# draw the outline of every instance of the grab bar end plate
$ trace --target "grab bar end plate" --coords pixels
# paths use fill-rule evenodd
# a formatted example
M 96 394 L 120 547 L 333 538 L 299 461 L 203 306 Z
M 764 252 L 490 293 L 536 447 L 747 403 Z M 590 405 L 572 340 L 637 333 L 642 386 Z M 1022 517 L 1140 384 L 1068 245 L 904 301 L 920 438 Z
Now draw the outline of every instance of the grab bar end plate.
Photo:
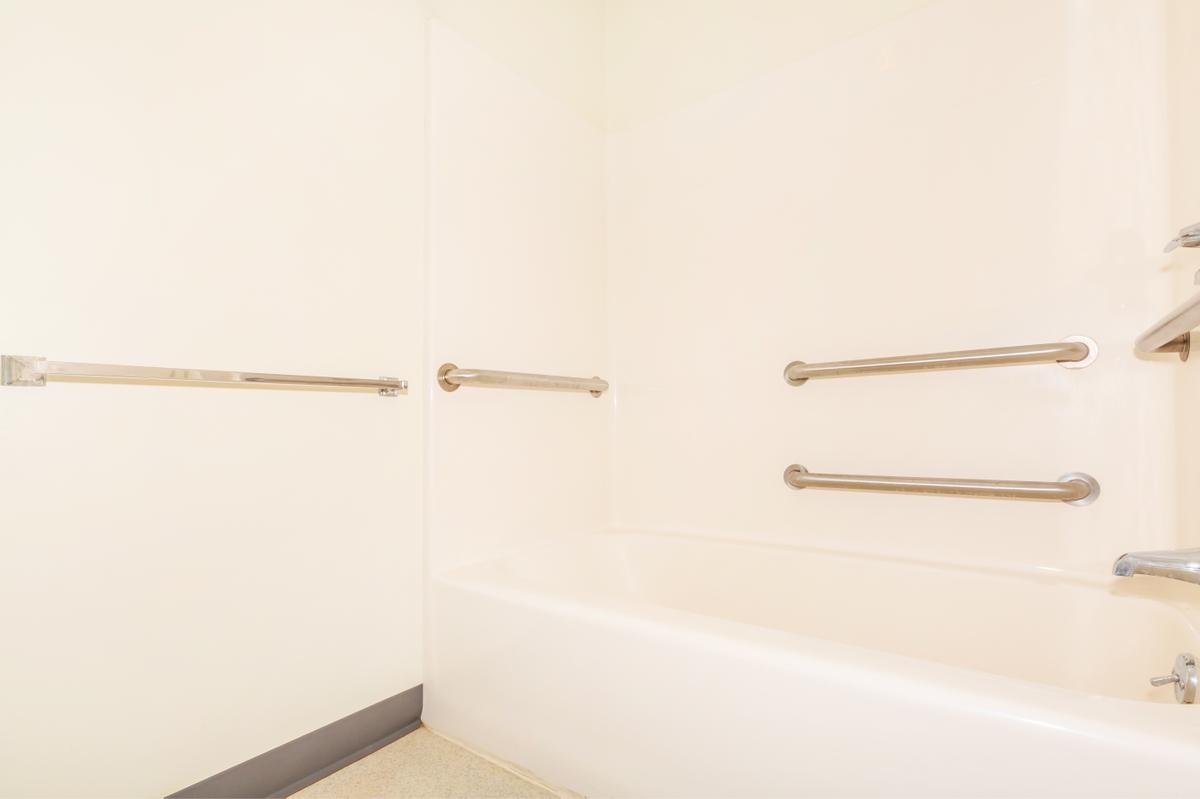
M 794 369 L 798 369 L 807 365 L 804 361 L 793 361 L 786 366 L 784 372 L 785 379 L 788 384 L 794 386 L 800 386 L 806 383 L 809 378 L 805 377 L 793 378 L 791 374 Z
M 1089 491 L 1086 495 L 1077 499 L 1069 500 L 1062 500 L 1067 504 L 1077 506 L 1084 506 L 1089 505 L 1096 501 L 1100 494 L 1100 484 L 1094 477 L 1086 473 L 1080 472 L 1073 472 L 1060 476 L 1057 481 L 1064 483 L 1071 482 L 1083 483 L 1088 487 Z
M 792 480 L 793 475 L 800 475 L 807 474 L 808 470 L 803 466 L 798 464 L 792 464 L 785 469 L 784 476 L 785 485 L 796 490 L 802 490 L 807 486 L 801 485 L 796 485 Z
M 437 372 L 437 382 L 442 389 L 448 392 L 453 392 L 459 388 L 460 384 L 449 381 L 447 377 L 450 372 L 458 369 L 457 365 L 448 362 L 442 365 Z
M 1076 335 L 1062 339 L 1063 342 L 1082 343 L 1087 349 L 1087 355 L 1083 358 L 1079 360 L 1073 361 L 1064 360 L 1058 361 L 1058 365 L 1067 369 L 1081 369 L 1086 368 L 1095 362 L 1098 356 L 1098 343 L 1089 337 Z

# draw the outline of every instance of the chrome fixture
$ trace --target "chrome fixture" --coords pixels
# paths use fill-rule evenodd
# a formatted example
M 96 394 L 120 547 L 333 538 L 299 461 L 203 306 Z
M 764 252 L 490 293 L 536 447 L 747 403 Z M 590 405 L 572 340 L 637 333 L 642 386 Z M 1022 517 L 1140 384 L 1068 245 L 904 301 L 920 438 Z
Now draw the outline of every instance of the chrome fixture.
M 1181 549 L 1125 553 L 1114 562 L 1112 573 L 1117 576 L 1127 577 L 1137 575 L 1146 575 L 1170 578 L 1200 585 L 1200 549 Z
M 226 371 L 51 361 L 43 357 L 0 355 L 0 386 L 20 386 L 39 387 L 56 378 L 84 378 L 107 379 L 134 382 L 153 382 L 239 384 L 334 388 L 362 388 L 377 389 L 380 396 L 394 397 L 408 390 L 407 381 L 389 377 L 374 379 Z
M 1135 341 L 1135 350 L 1142 354 L 1177 353 L 1181 361 L 1187 361 L 1190 353 L 1191 330 L 1200 326 L 1200 292 L 1197 292 L 1186 302 L 1159 320 Z
M 1200 684 L 1200 671 L 1197 667 L 1196 657 L 1189 653 L 1181 653 L 1176 657 L 1172 674 L 1150 678 L 1150 684 L 1155 687 L 1173 685 L 1176 701 L 1180 703 L 1190 704 L 1195 702 L 1198 684 Z
M 608 382 L 598 377 L 585 378 L 474 369 L 461 369 L 452 363 L 446 363 L 438 370 L 437 377 L 438 384 L 446 391 L 451 392 L 464 385 L 475 386 L 509 388 L 527 388 L 549 390 L 576 391 L 585 391 L 598 398 L 609 386 Z
M 1200 325 L 1200 293 L 1196 293 L 1182 305 L 1160 319 L 1135 341 L 1135 350 L 1140 354 L 1177 353 L 1181 361 L 1187 361 L 1190 354 L 1191 331 Z M 1200 246 L 1200 222 L 1181 229 L 1178 236 L 1164 247 L 1164 252 L 1170 252 L 1178 247 L 1193 248 Z M 1200 271 L 1193 281 L 1200 285 Z
M 1179 247 L 1192 248 L 1200 246 L 1200 222 L 1181 229 L 1177 237 L 1168 242 L 1163 249 L 1163 253 L 1168 253 Z
M 1088 505 L 1095 501 L 1100 492 L 1100 486 L 1094 478 L 1084 473 L 1068 473 L 1055 482 L 1009 481 L 948 478 L 935 478 L 811 473 L 804 466 L 793 464 L 785 469 L 784 478 L 786 485 L 796 489 L 815 488 L 1008 499 L 1031 500 L 1057 500 L 1073 505 Z
M 794 361 L 785 368 L 784 375 L 789 384 L 799 386 L 811 379 L 818 379 L 945 369 L 956 369 L 1049 363 L 1056 363 L 1065 368 L 1085 368 L 1095 361 L 1099 350 L 1094 340 L 1083 336 L 1072 336 L 1060 342 L 995 348 L 957 351 L 809 364 L 802 361 Z

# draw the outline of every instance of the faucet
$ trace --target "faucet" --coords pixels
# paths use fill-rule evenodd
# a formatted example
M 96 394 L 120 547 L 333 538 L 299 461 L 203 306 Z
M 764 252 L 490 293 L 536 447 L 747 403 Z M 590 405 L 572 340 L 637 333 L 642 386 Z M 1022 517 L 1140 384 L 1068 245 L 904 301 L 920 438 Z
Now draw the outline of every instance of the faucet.
M 1171 578 L 1200 585 L 1200 549 L 1182 549 L 1170 551 L 1155 551 L 1128 553 L 1117 559 L 1113 566 L 1113 574 L 1117 576 L 1131 576 L 1139 574 Z
M 1184 247 L 1191 248 L 1200 246 L 1200 222 L 1181 229 L 1177 237 L 1169 242 L 1164 248 L 1163 252 L 1170 252 L 1178 247 Z

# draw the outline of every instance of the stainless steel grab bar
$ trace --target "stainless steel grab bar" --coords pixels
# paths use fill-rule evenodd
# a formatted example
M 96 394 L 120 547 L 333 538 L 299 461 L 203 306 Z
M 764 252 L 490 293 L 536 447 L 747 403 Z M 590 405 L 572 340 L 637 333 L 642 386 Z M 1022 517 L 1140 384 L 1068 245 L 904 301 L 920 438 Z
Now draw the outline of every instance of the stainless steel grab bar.
M 811 379 L 819 379 L 945 369 L 958 369 L 1046 363 L 1057 363 L 1066 368 L 1084 368 L 1094 362 L 1099 349 L 1092 339 L 1082 336 L 1073 336 L 1059 342 L 996 348 L 956 351 L 810 364 L 796 360 L 785 367 L 784 376 L 789 384 L 799 386 Z
M 1032 500 L 1058 500 L 1074 505 L 1089 505 L 1099 496 L 1100 486 L 1094 478 L 1084 473 L 1072 473 L 1064 475 L 1055 482 L 1044 482 L 884 476 L 810 473 L 804 466 L 793 464 L 785 469 L 784 478 L 786 485 L 796 489 L 815 488 L 1007 499 Z
M 408 390 L 408 381 L 389 377 L 374 379 L 246 372 L 50 361 L 42 357 L 0 355 L 0 386 L 44 386 L 48 380 L 56 377 L 113 379 L 137 382 L 153 381 L 295 386 L 300 387 L 348 388 L 376 388 L 381 396 L 393 397 Z
M 596 398 L 609 388 L 608 382 L 598 377 L 585 378 L 475 369 L 461 369 L 452 363 L 446 363 L 438 370 L 437 377 L 439 385 L 448 392 L 456 391 L 461 385 L 508 388 L 528 388 L 548 390 L 585 391 L 591 393 Z
M 1200 292 L 1198 292 L 1185 303 L 1160 319 L 1136 340 L 1135 347 L 1137 352 L 1145 354 L 1168 353 L 1178 353 L 1181 360 L 1186 361 L 1190 353 L 1191 330 L 1200 326 Z

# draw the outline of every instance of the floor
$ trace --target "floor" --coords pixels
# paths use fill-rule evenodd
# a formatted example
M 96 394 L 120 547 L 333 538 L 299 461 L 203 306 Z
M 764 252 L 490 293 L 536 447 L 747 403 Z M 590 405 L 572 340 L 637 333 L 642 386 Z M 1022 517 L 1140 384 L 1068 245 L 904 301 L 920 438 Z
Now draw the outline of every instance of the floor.
M 292 799 L 365 799 L 369 797 L 443 799 L 554 799 L 557 795 L 480 756 L 424 728 L 420 728 L 389 745 L 292 795 Z

